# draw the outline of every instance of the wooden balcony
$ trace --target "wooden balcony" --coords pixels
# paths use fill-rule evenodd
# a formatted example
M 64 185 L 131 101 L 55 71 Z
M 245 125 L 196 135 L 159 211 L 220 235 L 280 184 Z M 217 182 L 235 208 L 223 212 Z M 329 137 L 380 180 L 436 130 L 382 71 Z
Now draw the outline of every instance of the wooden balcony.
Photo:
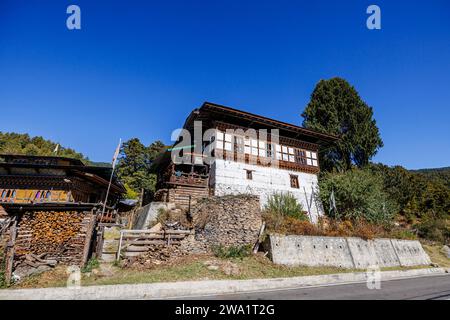
M 170 177 L 168 184 L 179 185 L 194 186 L 203 187 L 207 187 L 208 183 L 209 175 L 205 174 L 190 173 L 180 172 L 174 172 Z

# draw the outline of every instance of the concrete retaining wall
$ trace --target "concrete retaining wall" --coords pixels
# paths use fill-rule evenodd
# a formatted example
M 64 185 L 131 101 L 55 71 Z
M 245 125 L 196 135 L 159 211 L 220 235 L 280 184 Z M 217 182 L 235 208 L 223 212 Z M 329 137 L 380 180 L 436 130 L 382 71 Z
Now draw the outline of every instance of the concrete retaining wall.
M 159 209 L 168 209 L 168 204 L 163 202 L 151 202 L 151 203 L 141 208 L 136 211 L 135 218 L 133 222 L 132 229 L 149 229 L 149 224 L 157 219 Z
M 388 267 L 429 265 L 431 261 L 418 241 L 387 239 L 364 240 L 360 238 L 328 237 L 306 236 L 295 236 L 269 235 L 264 247 L 269 250 L 273 263 L 293 266 L 295 265 L 314 266 L 330 266 L 344 268 L 349 268 L 364 269 L 371 266 Z

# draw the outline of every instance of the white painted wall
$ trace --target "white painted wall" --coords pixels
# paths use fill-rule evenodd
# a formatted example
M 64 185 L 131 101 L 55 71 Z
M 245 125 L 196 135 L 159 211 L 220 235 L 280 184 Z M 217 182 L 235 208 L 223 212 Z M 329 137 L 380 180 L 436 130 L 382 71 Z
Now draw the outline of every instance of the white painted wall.
M 306 197 L 310 202 L 312 189 L 317 190 L 317 175 L 300 172 L 268 167 L 265 167 L 220 159 L 216 159 L 214 163 L 211 167 L 210 182 L 215 191 L 215 195 L 219 196 L 245 193 L 259 195 L 262 208 L 266 204 L 269 196 L 274 193 L 278 193 L 289 192 L 295 196 L 298 201 L 302 204 L 305 211 L 307 211 L 307 207 Z M 312 222 L 317 222 L 318 216 L 323 215 L 323 209 L 319 200 L 313 198 L 311 213 L 311 218 Z M 290 184 L 290 174 L 297 175 L 299 182 L 300 189 L 292 188 Z M 246 177 L 246 170 L 253 170 L 253 179 L 249 181 Z

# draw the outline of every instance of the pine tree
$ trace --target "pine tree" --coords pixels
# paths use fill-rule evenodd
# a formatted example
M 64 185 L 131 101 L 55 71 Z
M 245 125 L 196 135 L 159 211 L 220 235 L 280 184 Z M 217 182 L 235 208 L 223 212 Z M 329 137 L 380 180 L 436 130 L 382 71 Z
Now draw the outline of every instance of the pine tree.
M 327 80 L 321 80 L 316 86 L 311 96 L 311 99 L 302 115 L 304 118 L 303 126 L 324 133 L 340 136 L 341 139 L 335 143 L 329 148 L 320 154 L 321 168 L 330 171 L 334 169 L 341 171 L 347 170 L 351 168 L 353 163 L 359 167 L 365 166 L 383 144 L 380 135 L 379 130 L 373 117 L 373 110 L 360 97 L 357 91 L 346 80 L 339 78 L 334 78 Z

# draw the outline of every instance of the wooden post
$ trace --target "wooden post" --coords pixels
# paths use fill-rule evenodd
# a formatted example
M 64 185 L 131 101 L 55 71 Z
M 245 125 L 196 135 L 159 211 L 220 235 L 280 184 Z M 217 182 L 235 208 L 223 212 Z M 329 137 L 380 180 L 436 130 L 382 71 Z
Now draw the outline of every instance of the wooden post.
M 96 215 L 92 210 L 91 219 L 86 231 L 86 235 L 84 247 L 82 260 L 81 262 L 81 266 L 85 266 L 88 260 L 91 243 L 92 238 L 97 219 Z
M 140 209 L 143 205 L 144 189 L 145 188 L 141 188 L 141 191 L 139 201 L 139 207 Z
M 15 251 L 15 245 L 17 234 L 17 221 L 15 221 L 10 229 L 10 237 L 9 241 L 7 245 L 6 264 L 5 277 L 7 287 L 11 284 L 11 280 L 13 268 Z
M 310 205 L 307 197 L 306 189 L 307 188 L 303 187 L 305 196 L 305 198 L 307 205 L 308 212 L 310 220 L 311 223 L 312 221 L 312 217 Z
M 120 232 L 120 236 L 118 249 L 116 259 L 116 261 L 119 261 L 120 260 L 121 248 L 122 248 L 123 234 L 124 233 L 122 229 Z
M 258 252 L 261 241 L 261 238 L 263 233 L 265 229 L 265 222 L 263 222 L 260 229 L 257 241 L 254 246 L 253 249 L 253 254 L 256 254 Z
M 97 238 L 96 253 L 96 257 L 97 259 L 101 259 L 102 257 L 103 248 L 104 238 L 104 231 L 105 227 L 99 225 L 97 233 Z

